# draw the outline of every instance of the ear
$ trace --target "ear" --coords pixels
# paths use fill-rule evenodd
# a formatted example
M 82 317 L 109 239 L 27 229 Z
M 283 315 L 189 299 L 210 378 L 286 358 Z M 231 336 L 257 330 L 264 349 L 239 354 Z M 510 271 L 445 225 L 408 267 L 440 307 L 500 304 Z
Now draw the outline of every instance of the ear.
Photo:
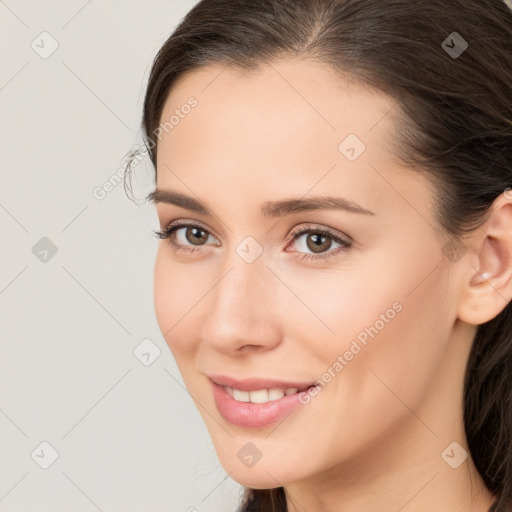
M 460 262 L 468 266 L 462 273 L 463 280 L 458 311 L 458 316 L 462 321 L 474 325 L 480 325 L 496 317 L 506 306 L 512 298 L 512 189 L 506 189 L 493 203 L 490 210 L 490 214 L 484 224 L 475 230 L 470 238 L 464 242 L 468 250 L 468 258 L 462 258 Z

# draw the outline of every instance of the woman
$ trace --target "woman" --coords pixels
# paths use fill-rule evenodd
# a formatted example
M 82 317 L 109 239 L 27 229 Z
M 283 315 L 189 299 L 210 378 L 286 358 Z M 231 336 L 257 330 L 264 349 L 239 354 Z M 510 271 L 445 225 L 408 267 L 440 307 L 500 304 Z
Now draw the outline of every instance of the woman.
M 239 511 L 371 511 L 500 512 L 512 510 L 512 151 L 512 13 L 502 0 L 258 0 L 202 0 L 189 12 L 158 53 L 152 67 L 144 103 L 143 126 L 146 146 L 156 172 L 156 189 L 147 197 L 156 204 L 161 230 L 154 277 L 155 308 L 159 326 L 208 429 L 220 461 L 228 474 L 246 488 Z

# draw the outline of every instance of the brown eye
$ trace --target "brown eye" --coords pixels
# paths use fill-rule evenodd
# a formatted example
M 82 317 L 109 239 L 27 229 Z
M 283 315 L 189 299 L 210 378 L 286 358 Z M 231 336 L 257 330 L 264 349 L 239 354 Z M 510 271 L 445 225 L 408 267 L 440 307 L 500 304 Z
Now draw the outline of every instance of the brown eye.
M 342 237 L 325 229 L 317 228 L 303 229 L 301 230 L 297 229 L 292 233 L 293 237 L 292 240 L 298 249 L 299 259 L 304 260 L 312 260 L 329 258 L 346 251 L 352 247 L 352 243 L 351 239 Z M 339 246 L 330 251 L 333 242 Z M 313 254 L 307 254 L 308 250 Z
M 308 234 L 306 238 L 306 247 L 316 253 L 318 252 L 320 253 L 329 249 L 332 243 L 332 238 L 327 237 L 324 235 L 313 232 Z
M 202 245 L 208 239 L 208 235 L 206 230 L 197 227 L 191 226 L 187 226 L 185 230 L 185 237 L 187 241 L 195 245 Z
M 299 251 L 285 251 L 288 252 L 297 252 L 300 254 L 299 259 L 304 260 L 325 259 L 346 251 L 352 247 L 352 240 L 348 237 L 346 238 L 328 230 L 319 228 L 311 228 L 307 229 L 302 228 L 302 230 L 295 229 L 292 234 L 292 241 L 299 247 Z M 200 246 L 205 246 L 210 236 L 215 237 L 206 229 L 197 224 L 187 223 L 170 224 L 166 229 L 153 232 L 161 239 L 169 239 L 170 244 L 178 251 L 186 253 L 193 253 L 199 250 Z M 333 242 L 339 246 L 330 251 L 332 247 Z M 219 246 L 219 242 L 215 240 L 214 245 Z M 300 243 L 301 237 L 305 239 Z M 309 253 L 302 251 L 310 251 L 310 255 Z
M 199 250 L 201 246 L 205 245 L 209 237 L 213 237 L 209 231 L 197 224 L 185 223 L 170 224 L 166 229 L 154 232 L 157 237 L 161 239 L 168 239 L 170 244 L 173 246 L 176 251 L 187 253 L 193 253 Z M 220 245 L 217 241 L 214 245 Z

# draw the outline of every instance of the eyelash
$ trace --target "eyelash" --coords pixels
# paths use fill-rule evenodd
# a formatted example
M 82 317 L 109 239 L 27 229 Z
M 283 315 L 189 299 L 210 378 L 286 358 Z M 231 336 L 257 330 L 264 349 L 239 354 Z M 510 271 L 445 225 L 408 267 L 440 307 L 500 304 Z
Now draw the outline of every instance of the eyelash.
M 352 246 L 352 242 L 348 239 L 342 238 L 326 229 L 312 228 L 301 229 L 297 228 L 296 230 L 292 230 L 290 237 L 290 242 L 294 241 L 304 234 L 316 233 L 329 238 L 342 245 L 333 251 L 317 255 L 313 255 L 305 253 L 298 257 L 300 261 L 307 260 L 311 260 L 326 259 L 337 255 L 348 250 Z M 196 252 L 200 248 L 184 248 L 173 240 L 173 234 L 178 230 L 185 227 L 195 227 L 205 231 L 206 233 L 211 234 L 208 230 L 198 224 L 192 223 L 179 223 L 175 224 L 171 224 L 162 230 L 154 230 L 154 234 L 160 239 L 169 239 L 169 243 L 179 252 L 191 253 Z

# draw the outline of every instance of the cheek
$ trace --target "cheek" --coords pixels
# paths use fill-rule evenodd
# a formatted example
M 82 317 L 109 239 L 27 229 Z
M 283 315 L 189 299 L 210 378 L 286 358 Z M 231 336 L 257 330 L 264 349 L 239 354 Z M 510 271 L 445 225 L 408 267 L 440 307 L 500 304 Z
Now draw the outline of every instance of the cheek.
M 410 242 L 397 249 L 399 241 L 351 259 L 347 258 L 347 263 L 329 271 L 312 270 L 283 276 L 284 281 L 293 283 L 293 290 L 309 308 L 284 294 L 278 298 L 281 303 L 289 303 L 288 318 L 295 318 L 288 328 L 295 333 L 292 338 L 299 340 L 307 347 L 311 361 L 316 361 L 315 367 L 318 372 L 347 375 L 345 385 L 352 396 L 360 396 L 361 392 L 370 400 L 376 401 L 370 390 L 372 386 L 381 388 L 379 394 L 385 393 L 385 387 L 370 370 L 381 369 L 396 389 L 403 388 L 406 394 L 416 388 L 415 384 L 434 372 L 444 352 L 451 327 L 453 312 L 449 294 L 445 293 L 440 257 L 437 249 L 426 250 L 411 234 L 406 239 Z M 342 356 L 344 361 L 340 363 L 338 356 Z
M 286 286 L 277 285 L 272 295 L 281 312 L 280 321 L 292 335 L 292 339 L 301 340 L 301 344 L 308 349 L 312 358 L 317 360 L 319 365 L 324 364 L 348 350 L 353 340 L 357 338 L 362 346 L 370 337 L 366 330 L 376 324 L 377 329 L 383 333 L 387 330 L 389 324 L 395 322 L 403 312 L 398 312 L 404 299 L 406 286 L 401 275 L 395 276 L 390 269 L 382 269 L 382 262 L 374 264 L 375 272 L 367 261 L 357 264 L 353 262 L 334 269 L 310 269 L 300 272 L 293 268 L 281 272 L 280 279 L 292 288 L 293 294 Z
M 353 413 L 354 425 L 362 421 L 371 422 L 372 417 L 387 418 L 390 423 L 408 412 L 401 401 L 407 403 L 413 410 L 429 390 L 429 386 L 443 362 L 452 326 L 449 298 L 443 291 L 443 280 L 438 268 L 427 279 L 421 280 L 436 264 L 427 264 L 415 264 L 408 267 L 382 268 L 382 280 L 375 280 L 372 288 L 361 287 L 353 283 L 359 294 L 343 292 L 338 300 L 338 311 L 333 307 L 323 311 L 324 317 L 337 333 L 335 341 L 328 344 L 329 349 L 323 351 L 324 372 L 329 370 L 336 375 L 330 392 L 337 393 L 337 400 Z M 328 394 L 331 384 L 327 384 L 324 389 Z M 373 425 L 378 430 L 385 425 Z
M 169 265 L 165 263 L 162 248 L 162 242 L 160 242 L 157 253 L 154 269 L 153 296 L 155 312 L 159 327 L 163 334 L 170 328 L 172 324 L 169 320 L 169 314 L 176 309 L 174 308 L 175 294 L 171 293 L 170 285 L 171 283 L 171 277 Z
M 155 313 L 159 327 L 166 342 L 176 359 L 180 359 L 180 353 L 193 349 L 193 333 L 185 333 L 183 329 L 197 324 L 189 319 L 194 315 L 194 306 L 207 291 L 206 285 L 202 290 L 197 288 L 201 286 L 202 280 L 190 279 L 189 270 L 175 263 L 169 255 L 169 250 L 164 239 L 160 244 L 157 254 L 154 269 L 153 297 Z
M 442 277 L 438 270 L 416 288 L 421 274 L 426 275 L 428 271 L 411 268 L 403 269 L 383 269 L 382 281 L 375 281 L 370 288 L 358 285 L 356 278 L 338 279 L 336 288 L 329 288 L 330 300 L 324 299 L 323 306 L 315 311 L 337 334 L 327 336 L 314 317 L 308 328 L 296 333 L 296 339 L 309 346 L 310 351 L 306 355 L 322 384 L 318 399 L 312 398 L 312 409 L 305 411 L 301 432 L 306 438 L 317 438 L 318 442 L 311 454 L 332 465 L 342 456 L 351 456 L 371 441 L 381 438 L 382 434 L 396 429 L 398 424 L 411 420 L 411 410 L 419 411 L 422 402 L 428 394 L 444 359 L 451 326 L 449 302 L 442 291 Z M 334 450 L 329 440 L 336 436 L 340 439 L 351 439 L 349 444 L 341 445 Z M 323 419 L 327 413 L 331 420 L 327 423 Z M 318 431 L 324 431 L 324 435 L 318 436 Z

